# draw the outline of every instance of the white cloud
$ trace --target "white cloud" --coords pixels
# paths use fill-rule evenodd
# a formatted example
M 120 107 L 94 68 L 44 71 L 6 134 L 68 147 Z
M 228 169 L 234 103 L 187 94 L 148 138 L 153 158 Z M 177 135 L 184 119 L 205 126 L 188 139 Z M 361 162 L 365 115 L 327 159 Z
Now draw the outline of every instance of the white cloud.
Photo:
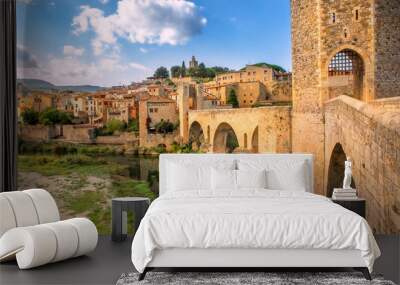
M 151 70 L 147 67 L 141 64 L 135 62 L 131 62 L 130 64 L 129 62 L 129 66 L 134 69 L 146 71 L 150 71 Z
M 101 2 L 99 3 L 106 4 L 110 1 L 108 0 L 98 0 Z
M 49 56 L 38 63 L 30 58 L 25 50 L 23 57 L 25 64 L 18 66 L 17 70 L 18 74 L 18 78 L 33 78 L 45 80 L 57 85 L 80 85 L 87 84 L 103 86 L 110 86 L 122 84 L 127 84 L 133 81 L 138 81 L 151 75 L 151 69 L 139 63 L 133 62 L 125 62 L 117 55 L 112 53 L 109 55 L 100 57 L 90 62 L 85 62 L 83 57 L 74 56 L 67 52 L 64 56 L 59 57 Z
M 143 53 L 147 53 L 148 51 L 148 50 L 142 47 L 138 49 L 140 50 L 139 51 Z
M 200 8 L 193 3 L 185 0 L 120 0 L 116 12 L 113 14 L 105 16 L 102 10 L 85 5 L 80 7 L 81 11 L 79 15 L 73 18 L 72 26 L 76 35 L 92 30 L 96 33 L 92 41 L 92 45 L 95 55 L 101 54 L 104 49 L 117 43 L 118 38 L 123 38 L 133 43 L 150 44 L 157 44 L 161 45 L 166 44 L 173 45 L 184 44 L 193 36 L 199 34 L 207 23 L 207 19 L 200 15 Z
M 64 55 L 69 56 L 82 56 L 85 50 L 83 49 L 85 48 L 77 48 L 71 45 L 64 45 L 63 50 Z
M 36 57 L 27 49 L 22 45 L 17 44 L 17 66 L 20 68 L 38 68 L 38 63 Z

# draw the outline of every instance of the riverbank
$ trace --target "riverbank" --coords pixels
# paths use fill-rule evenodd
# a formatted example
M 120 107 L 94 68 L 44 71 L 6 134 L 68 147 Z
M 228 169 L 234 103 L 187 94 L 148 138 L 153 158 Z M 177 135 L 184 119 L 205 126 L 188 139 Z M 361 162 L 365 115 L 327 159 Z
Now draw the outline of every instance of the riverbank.
M 154 177 L 147 174 L 147 180 L 132 179 L 131 175 L 132 169 L 130 160 L 125 164 L 116 160 L 116 154 L 109 156 L 103 154 L 99 155 L 98 150 L 91 149 L 88 154 L 81 154 L 82 149 L 73 154 L 56 155 L 52 154 L 21 154 L 18 158 L 18 186 L 19 190 L 31 188 L 43 188 L 49 191 L 54 197 L 59 208 L 62 219 L 74 217 L 87 217 L 95 223 L 100 234 L 111 234 L 111 201 L 112 197 L 135 196 L 147 197 L 152 200 L 156 198 L 157 192 L 150 190 L 155 179 L 148 179 Z M 129 224 L 132 225 L 133 217 L 129 217 Z
M 83 144 L 64 142 L 49 142 L 45 143 L 41 142 L 35 142 L 19 140 L 18 149 L 20 154 L 53 154 L 57 155 L 78 154 L 93 156 L 128 155 L 158 156 L 159 154 L 168 152 L 173 153 L 186 153 L 201 152 L 199 151 L 194 151 L 190 144 L 182 144 L 174 143 L 169 151 L 162 145 L 150 148 L 125 145 L 111 145 Z

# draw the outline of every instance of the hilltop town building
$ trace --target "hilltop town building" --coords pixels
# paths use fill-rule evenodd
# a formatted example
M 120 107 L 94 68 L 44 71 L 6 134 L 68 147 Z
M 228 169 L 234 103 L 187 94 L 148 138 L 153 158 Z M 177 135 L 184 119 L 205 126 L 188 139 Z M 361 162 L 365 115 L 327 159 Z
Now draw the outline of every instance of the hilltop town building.
M 196 56 L 192 56 L 192 57 L 189 63 L 189 68 L 197 68 L 198 66 L 198 62 L 195 57 Z
M 164 86 L 161 84 L 152 84 L 147 86 L 146 85 L 146 90 L 150 95 L 151 96 L 165 96 L 165 86 Z
M 249 107 L 261 101 L 280 102 L 291 102 L 291 74 L 277 71 L 270 67 L 263 65 L 248 65 L 240 71 L 235 71 L 216 75 L 215 79 L 204 84 L 204 88 L 207 93 L 217 97 L 220 99 L 222 105 L 226 104 L 229 93 L 231 89 L 234 89 L 239 100 L 239 107 Z

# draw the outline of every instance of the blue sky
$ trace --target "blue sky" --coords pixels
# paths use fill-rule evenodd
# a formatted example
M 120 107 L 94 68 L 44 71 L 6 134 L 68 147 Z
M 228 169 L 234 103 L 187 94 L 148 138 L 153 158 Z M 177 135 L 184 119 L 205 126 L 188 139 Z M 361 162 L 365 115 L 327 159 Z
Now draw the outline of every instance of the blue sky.
M 59 85 L 91 84 L 105 86 L 125 84 L 135 81 L 139 81 L 152 74 L 157 67 L 162 65 L 169 68 L 173 65 L 180 65 L 183 59 L 187 62 L 193 54 L 208 66 L 222 66 L 237 70 L 245 65 L 263 61 L 281 65 L 287 69 L 291 70 L 290 23 L 290 1 L 277 0 L 199 0 L 193 1 L 161 0 L 18 0 L 17 12 L 18 62 L 18 77 L 43 79 Z

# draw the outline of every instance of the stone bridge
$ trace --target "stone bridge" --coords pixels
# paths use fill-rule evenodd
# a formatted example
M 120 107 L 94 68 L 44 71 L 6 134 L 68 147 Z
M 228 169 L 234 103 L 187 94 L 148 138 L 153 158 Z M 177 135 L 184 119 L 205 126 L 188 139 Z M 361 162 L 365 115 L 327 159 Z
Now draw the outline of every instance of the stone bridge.
M 188 114 L 189 142 L 195 142 L 206 147 L 207 151 L 219 153 L 222 152 L 229 152 L 232 142 L 236 142 L 235 151 L 246 152 L 260 152 L 283 153 L 290 152 L 291 148 L 290 127 L 291 129 L 290 112 L 290 106 L 275 106 L 271 107 L 248 108 L 232 109 L 191 110 Z
M 400 233 L 400 96 L 388 99 L 381 99 L 365 103 L 347 96 L 340 96 L 325 103 L 325 135 L 324 182 L 326 191 L 325 195 L 330 196 L 333 187 L 342 186 L 345 156 L 351 157 L 353 164 L 354 187 L 357 188 L 359 196 L 367 199 L 367 219 L 374 231 L 381 233 Z

